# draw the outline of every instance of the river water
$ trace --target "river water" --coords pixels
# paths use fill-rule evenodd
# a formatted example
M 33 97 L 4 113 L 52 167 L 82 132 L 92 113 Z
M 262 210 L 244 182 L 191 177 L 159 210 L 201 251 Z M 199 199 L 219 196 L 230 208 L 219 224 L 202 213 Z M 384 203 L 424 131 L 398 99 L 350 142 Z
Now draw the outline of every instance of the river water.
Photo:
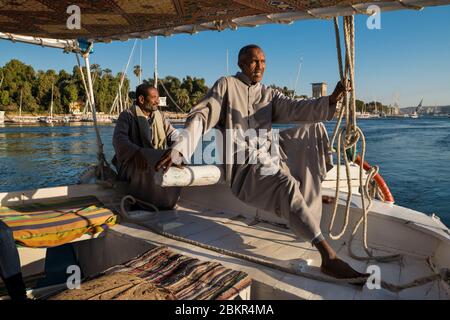
M 359 120 L 359 125 L 365 133 L 367 143 L 366 160 L 371 164 L 380 165 L 380 172 L 386 181 L 394 196 L 397 204 L 430 214 L 435 212 L 446 225 L 450 227 L 450 118 L 423 118 L 415 119 L 387 118 L 373 120 Z M 80 174 L 86 167 L 96 162 L 96 145 L 94 127 L 89 124 L 42 126 L 25 126 L 4 124 L 0 126 L 0 192 L 13 191 L 72 184 L 76 183 Z M 111 143 L 114 125 L 101 125 L 100 130 L 108 162 L 112 157 L 114 152 Z M 333 129 L 334 121 L 326 124 L 329 133 Z

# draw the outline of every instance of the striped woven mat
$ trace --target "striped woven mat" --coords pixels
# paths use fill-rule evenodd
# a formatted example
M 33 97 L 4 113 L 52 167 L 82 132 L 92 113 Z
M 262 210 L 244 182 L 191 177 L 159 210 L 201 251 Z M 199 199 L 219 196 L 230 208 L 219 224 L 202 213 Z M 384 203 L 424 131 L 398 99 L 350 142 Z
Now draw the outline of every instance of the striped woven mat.
M 15 240 L 18 245 L 29 247 L 49 247 L 61 245 L 76 239 L 84 234 L 95 234 L 115 224 L 117 218 L 112 211 L 108 209 L 95 197 L 89 196 L 69 199 L 47 200 L 44 202 L 22 205 L 4 207 L 0 207 L 0 219 L 4 222 L 12 229 Z
M 203 261 L 176 253 L 165 247 L 157 247 L 147 252 L 138 258 L 123 265 L 114 267 L 97 277 L 81 284 L 81 290 L 67 290 L 51 298 L 55 300 L 101 300 L 105 299 L 124 300 L 132 299 L 137 300 L 156 299 L 173 300 L 199 300 L 208 299 L 226 300 L 231 298 L 251 285 L 251 279 L 246 273 L 227 268 L 217 262 L 211 261 Z

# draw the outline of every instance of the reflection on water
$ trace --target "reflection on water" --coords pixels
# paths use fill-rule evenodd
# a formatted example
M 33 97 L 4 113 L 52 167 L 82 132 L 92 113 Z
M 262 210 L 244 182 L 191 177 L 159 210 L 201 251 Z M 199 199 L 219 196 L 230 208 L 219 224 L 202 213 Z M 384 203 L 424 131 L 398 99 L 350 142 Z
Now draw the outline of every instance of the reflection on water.
M 445 118 L 420 118 L 418 119 L 394 119 L 372 120 L 360 120 L 359 124 L 365 134 L 367 142 L 366 157 L 369 163 L 379 165 L 382 174 L 393 194 L 397 204 L 427 213 L 436 213 L 449 226 L 450 220 L 450 120 Z
M 0 191 L 10 191 L 70 184 L 75 184 L 78 180 L 78 176 L 86 167 L 96 161 L 96 145 L 94 127 L 87 124 L 71 125 L 37 126 L 3 125 L 0 129 Z M 100 126 L 100 132 L 105 144 L 105 151 L 108 158 L 112 157 L 113 152 L 111 144 L 112 125 Z
M 379 165 L 383 176 L 387 182 L 398 204 L 424 212 L 438 214 L 446 224 L 450 226 L 450 120 L 445 118 L 421 118 L 417 119 L 397 119 L 359 120 L 359 124 L 366 136 L 367 144 L 366 158 L 370 163 Z M 96 162 L 96 145 L 94 127 L 89 124 L 69 125 L 39 126 L 0 125 L 0 192 L 22 190 L 33 188 L 72 184 L 76 183 L 80 174 L 87 166 Z M 108 161 L 114 156 L 111 142 L 114 125 L 100 125 L 100 131 L 104 144 L 104 148 Z M 326 124 L 329 133 L 334 127 L 334 121 Z

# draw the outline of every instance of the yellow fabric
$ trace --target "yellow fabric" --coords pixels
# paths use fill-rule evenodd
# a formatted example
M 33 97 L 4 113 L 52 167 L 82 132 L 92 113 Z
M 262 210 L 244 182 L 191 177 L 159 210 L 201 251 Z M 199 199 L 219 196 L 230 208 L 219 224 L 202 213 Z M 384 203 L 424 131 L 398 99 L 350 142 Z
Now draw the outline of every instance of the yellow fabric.
M 112 211 L 106 208 L 94 197 L 84 197 L 53 201 L 16 206 L 4 207 L 0 207 L 0 219 L 10 227 L 17 244 L 28 247 L 51 247 L 61 245 L 67 243 L 76 239 L 87 233 L 91 234 L 95 234 L 116 223 L 116 217 Z
M 27 232 L 29 234 L 25 234 L 25 232 L 21 232 L 20 234 L 15 232 L 13 233 L 16 243 L 21 246 L 33 248 L 40 248 L 53 247 L 65 244 L 77 239 L 85 234 L 89 234 L 94 235 L 103 231 L 104 231 L 104 227 L 99 225 L 90 226 L 84 227 L 67 230 L 62 230 L 58 231 L 56 230 L 48 232 L 41 233 Z M 104 225 L 111 226 L 115 225 L 117 221 L 117 216 L 112 216 L 105 221 Z
M 151 141 L 153 149 L 165 149 L 166 147 L 166 134 L 164 128 L 164 123 L 162 115 L 160 111 L 158 110 L 157 110 L 153 112 L 152 113 L 150 117 L 151 121 L 152 133 L 152 137 Z

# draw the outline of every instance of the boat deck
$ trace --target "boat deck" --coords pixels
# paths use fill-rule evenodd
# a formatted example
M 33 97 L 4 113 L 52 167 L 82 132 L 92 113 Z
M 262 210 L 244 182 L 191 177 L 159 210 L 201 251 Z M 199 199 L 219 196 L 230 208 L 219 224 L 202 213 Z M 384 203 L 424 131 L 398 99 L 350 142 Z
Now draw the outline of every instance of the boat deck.
M 203 187 L 196 192 L 203 197 L 184 193 L 176 209 L 152 214 L 141 224 L 123 222 L 112 227 L 98 238 L 87 241 L 78 241 L 72 244 L 77 253 L 80 265 L 86 275 L 93 275 L 130 260 L 154 247 L 163 245 L 181 253 L 204 260 L 215 260 L 232 269 L 246 272 L 253 279 L 250 299 L 450 299 L 448 284 L 440 280 L 422 286 L 405 290 L 397 294 L 383 290 L 372 290 L 345 284 L 336 284 L 315 280 L 219 253 L 190 244 L 165 237 L 151 231 L 150 227 L 206 244 L 233 251 L 286 267 L 299 268 L 303 271 L 317 275 L 324 276 L 319 270 L 320 256 L 310 243 L 298 240 L 287 227 L 271 222 L 255 221 L 255 214 L 249 206 L 239 206 L 235 199 L 226 197 L 224 189 Z M 429 257 L 441 266 L 448 266 L 448 235 L 441 229 L 438 221 L 411 210 L 396 206 L 388 206 L 375 202 L 372 209 L 378 212 L 384 212 L 383 216 L 374 213 L 369 220 L 371 228 L 369 239 L 375 239 L 376 253 L 387 254 L 394 252 L 404 254 L 402 261 L 390 263 L 370 263 L 380 266 L 382 280 L 395 284 L 403 284 L 439 271 L 425 259 Z M 0 194 L 0 199 L 3 205 L 34 202 L 57 197 L 76 197 L 94 195 L 108 207 L 117 208 L 125 191 L 121 189 L 104 189 L 97 185 L 77 185 Z M 42 268 L 46 250 L 25 248 L 21 260 L 24 271 L 39 264 Z M 365 272 L 369 263 L 352 260 L 347 253 L 347 244 L 343 240 L 330 242 L 340 256 L 359 271 Z M 356 254 L 364 255 L 361 242 L 356 239 L 353 246 Z M 324 220 L 329 218 L 329 208 L 324 206 Z M 43 259 L 38 259 L 28 251 L 38 252 Z M 353 197 L 353 207 L 358 205 L 358 197 Z M 261 219 L 266 216 L 257 214 Z M 353 216 L 359 217 L 358 211 Z
M 416 288 L 407 289 L 396 294 L 383 289 L 376 290 L 345 284 L 336 284 L 307 278 L 222 254 L 183 242 L 168 238 L 151 231 L 145 225 L 206 244 L 244 254 L 279 265 L 295 268 L 314 274 L 324 276 L 320 272 L 320 255 L 309 243 L 298 240 L 287 228 L 269 223 L 254 221 L 234 213 L 205 208 L 192 202 L 182 201 L 175 210 L 163 211 L 154 215 L 138 225 L 124 222 L 114 227 L 110 232 L 124 236 L 147 241 L 154 245 L 165 245 L 175 250 L 197 258 L 215 260 L 228 267 L 246 272 L 253 280 L 251 299 L 347 299 L 351 300 L 366 299 L 449 299 L 448 285 L 441 281 L 435 281 Z M 382 280 L 395 284 L 402 284 L 433 273 L 432 266 L 424 259 L 404 255 L 401 261 L 386 263 L 371 262 L 380 266 Z M 342 241 L 330 241 L 340 257 L 349 263 L 360 272 L 365 272 L 369 263 L 357 261 L 349 257 L 346 243 Z M 356 240 L 353 245 L 355 253 L 363 255 L 362 243 Z M 376 250 L 374 254 L 389 254 L 388 248 Z

